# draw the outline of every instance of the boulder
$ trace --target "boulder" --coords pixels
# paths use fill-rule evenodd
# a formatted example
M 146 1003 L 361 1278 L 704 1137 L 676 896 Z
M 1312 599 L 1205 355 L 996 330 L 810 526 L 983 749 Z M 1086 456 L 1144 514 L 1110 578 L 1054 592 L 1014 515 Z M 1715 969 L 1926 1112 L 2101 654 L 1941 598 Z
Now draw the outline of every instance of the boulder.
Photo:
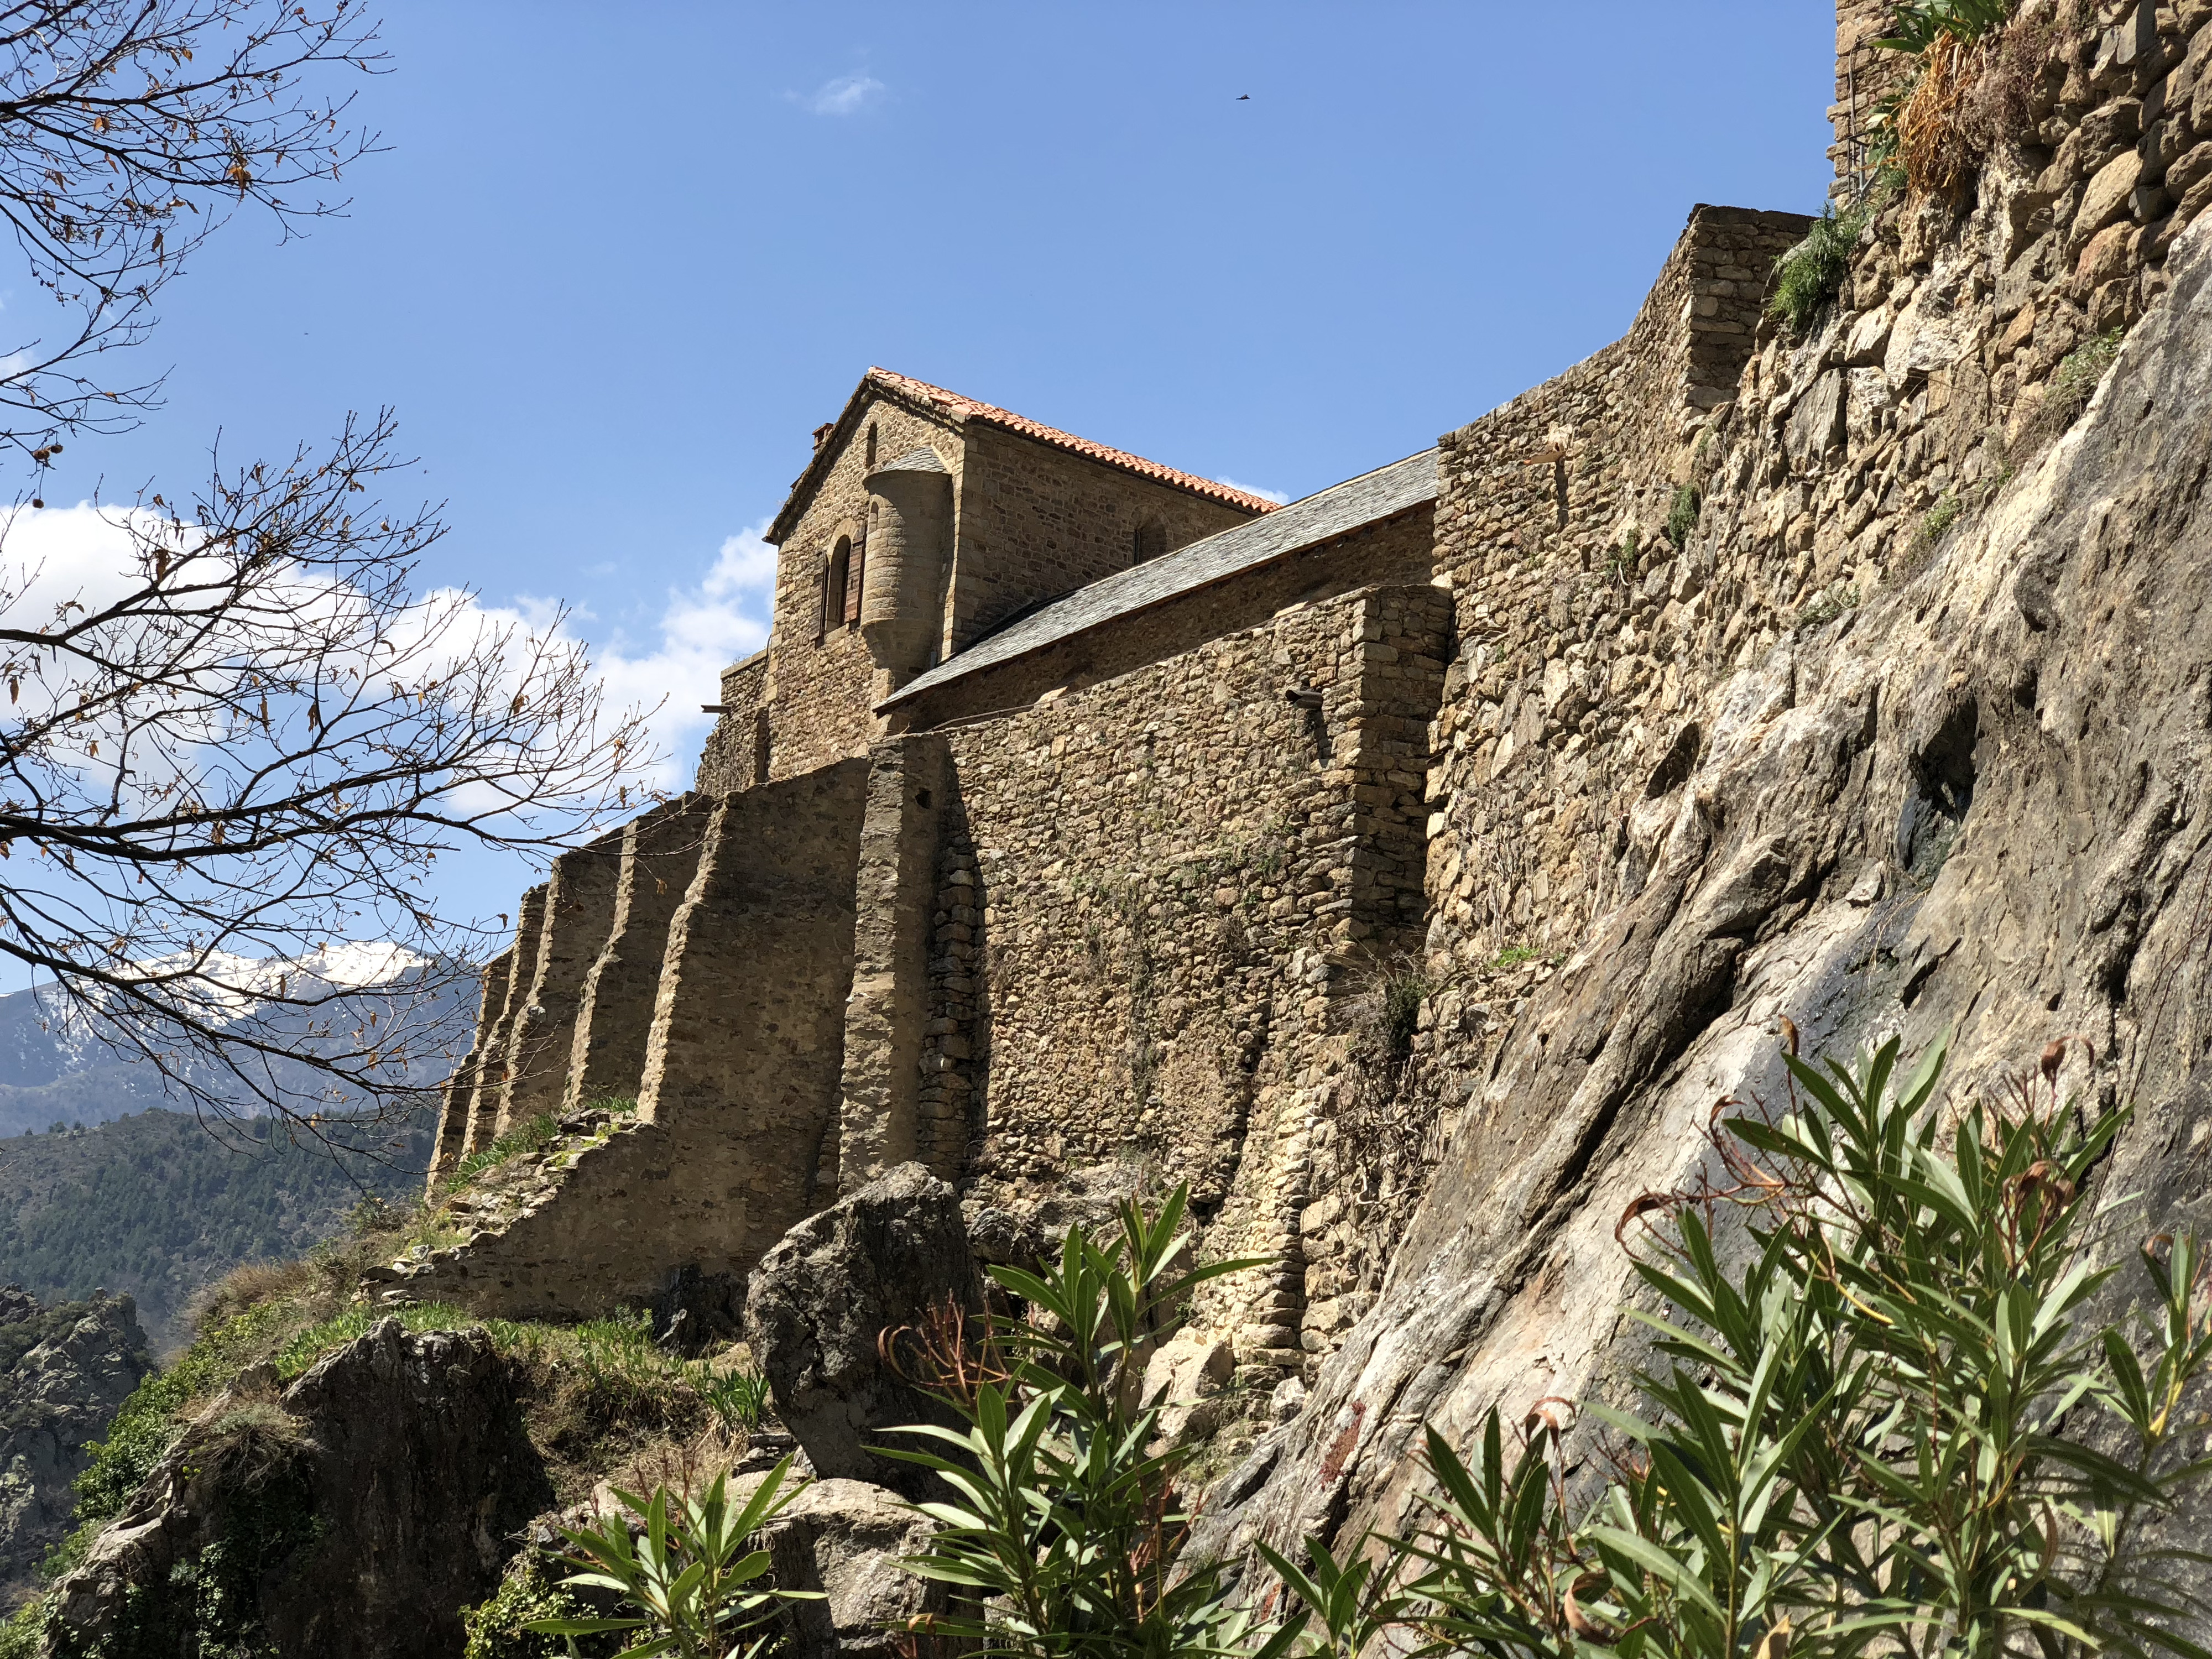
M 58 1615 L 71 1650 L 268 1652 L 295 1659 L 441 1659 L 461 1650 L 461 1610 L 492 1592 L 522 1528 L 554 1498 L 541 1462 L 527 1438 L 507 1368 L 482 1331 L 409 1335 L 389 1318 L 278 1393 L 267 1367 L 240 1379 L 198 1418 L 58 1591 Z
M 1229 1341 L 1185 1332 L 1160 1343 L 1150 1356 L 1144 1375 L 1141 1400 L 1146 1407 L 1160 1407 L 1159 1442 L 1170 1447 L 1206 1437 L 1218 1425 L 1220 1408 L 1216 1400 L 1234 1374 L 1235 1355 Z
M 854 1480 L 829 1478 L 809 1484 L 769 1528 L 767 1542 L 779 1586 L 821 1593 L 824 1599 L 793 1604 L 795 1644 L 792 1659 L 892 1659 L 900 1651 L 896 1638 L 912 1620 L 945 1610 L 947 1587 L 908 1573 L 900 1563 L 925 1547 L 934 1528 L 929 1520 L 887 1488 Z
M 769 1382 L 776 1410 L 823 1478 L 866 1480 L 914 1498 L 940 1491 L 929 1471 L 882 1455 L 874 1447 L 921 1449 L 921 1441 L 889 1433 L 900 1426 L 928 1422 L 958 1428 L 960 1420 L 950 1408 L 883 1362 L 878 1342 L 885 1332 L 920 1326 L 948 1304 L 976 1316 L 983 1305 L 981 1290 L 955 1190 L 916 1163 L 898 1167 L 839 1203 L 794 1227 L 765 1255 L 751 1275 L 745 1313 L 747 1340 Z

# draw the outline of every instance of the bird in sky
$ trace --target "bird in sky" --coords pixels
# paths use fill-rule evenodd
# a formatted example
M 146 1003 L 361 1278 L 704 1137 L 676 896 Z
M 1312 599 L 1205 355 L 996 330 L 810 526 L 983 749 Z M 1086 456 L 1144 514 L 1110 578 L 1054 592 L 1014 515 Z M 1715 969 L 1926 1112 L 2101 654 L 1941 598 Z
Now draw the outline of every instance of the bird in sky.
M 1235 101 L 1249 101 L 1250 95 L 1249 94 L 1240 94 L 1239 98 Z

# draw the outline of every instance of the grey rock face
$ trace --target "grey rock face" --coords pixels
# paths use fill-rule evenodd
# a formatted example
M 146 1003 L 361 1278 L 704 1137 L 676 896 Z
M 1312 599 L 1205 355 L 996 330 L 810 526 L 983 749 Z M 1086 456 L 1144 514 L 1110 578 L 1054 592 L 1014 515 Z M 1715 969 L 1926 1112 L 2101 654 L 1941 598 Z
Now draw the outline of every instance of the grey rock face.
M 935 1476 L 868 1449 L 884 1443 L 919 1450 L 921 1442 L 887 1435 L 894 1426 L 927 1422 L 957 1425 L 946 1408 L 883 1364 L 878 1346 L 884 1332 L 921 1324 L 933 1309 L 950 1302 L 973 1313 L 982 1306 L 981 1291 L 954 1189 L 918 1164 L 907 1164 L 794 1228 L 766 1255 L 751 1276 L 746 1309 L 747 1340 L 769 1380 L 778 1413 L 823 1477 L 866 1480 L 913 1497 L 931 1492 Z
M 461 1649 L 460 1610 L 492 1590 L 520 1528 L 553 1498 L 541 1462 L 527 1439 L 507 1368 L 481 1331 L 409 1336 L 389 1319 L 277 1394 L 267 1368 L 243 1377 L 201 1417 L 59 1590 L 64 1652 L 102 1640 L 165 1644 L 164 1651 L 259 1637 L 286 1659 L 443 1659 Z
M 1703 1155 L 1702 1125 L 1719 1097 L 1779 1098 L 1778 1019 L 1794 1020 L 1808 1053 L 1843 1053 L 1895 1031 L 1915 1053 L 1954 1028 L 1952 1088 L 1994 1091 L 2032 1066 L 2048 1041 L 2079 1033 L 2059 1080 L 2063 1091 L 2136 1105 L 2106 1178 L 2112 1194 L 2141 1193 L 2130 1226 L 2204 1225 L 2212 988 L 2203 969 L 2212 830 L 2203 786 L 2212 740 L 2212 234 L 2201 222 L 2173 250 L 2172 291 L 2136 325 L 2084 421 L 1928 569 L 1865 605 L 1845 638 L 1785 642 L 1719 686 L 1700 713 L 1711 738 L 1696 767 L 1656 803 L 1646 879 L 1524 1009 L 1407 1232 L 1376 1305 L 1320 1370 L 1303 1415 L 1216 1492 L 1199 1547 L 1242 1559 L 1255 1537 L 1279 1545 L 1404 1524 L 1424 1478 L 1416 1454 L 1425 1423 L 1464 1445 L 1492 1405 L 1514 1421 L 1540 1396 L 1620 1398 L 1641 1352 L 1621 1309 L 1637 1292 L 1613 1230 L 1638 1193 L 1680 1185 Z M 2211 1495 L 2176 1525 L 2202 1539 Z
M 123 1401 L 153 1366 L 131 1298 L 126 1296 L 49 1308 L 12 1285 L 0 1289 L 0 1589 L 15 1596 L 36 1588 L 39 1564 L 70 1528 L 76 1504 L 71 1483 L 90 1464 L 85 1444 L 102 1437 Z
M 912 1620 L 945 1609 L 946 1587 L 906 1573 L 898 1563 L 924 1548 L 933 1529 L 928 1520 L 886 1488 L 846 1479 L 812 1481 L 771 1526 L 768 1542 L 777 1583 L 784 1588 L 822 1592 L 823 1600 L 793 1603 L 797 1659 L 890 1659 L 897 1652 L 896 1633 Z

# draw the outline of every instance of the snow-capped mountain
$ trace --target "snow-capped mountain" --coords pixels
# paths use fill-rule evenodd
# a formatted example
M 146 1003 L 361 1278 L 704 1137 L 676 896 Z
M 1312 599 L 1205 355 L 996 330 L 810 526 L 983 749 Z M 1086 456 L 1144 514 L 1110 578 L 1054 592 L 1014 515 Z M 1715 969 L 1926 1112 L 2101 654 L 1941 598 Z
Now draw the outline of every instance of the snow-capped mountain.
M 435 988 L 426 988 L 423 977 L 432 964 L 395 945 L 368 942 L 339 945 L 301 957 L 264 959 L 225 957 L 217 974 L 225 988 L 222 1022 L 305 1050 L 331 1044 L 323 1030 L 348 1033 L 375 1018 L 377 1028 L 389 1030 L 397 1021 L 422 1036 L 419 1057 L 408 1069 L 408 1081 L 427 1086 L 442 1080 L 466 1043 L 473 1017 L 474 977 L 428 975 Z M 47 987 L 0 996 L 0 1136 L 46 1129 L 55 1123 L 93 1125 L 155 1106 L 177 1104 L 157 1069 L 138 1058 L 120 1054 L 100 1039 L 94 1022 Z M 294 997 L 325 988 L 347 994 L 308 1016 L 267 1000 L 281 984 Z M 195 1079 L 225 1099 L 214 1068 L 196 1068 Z M 258 1109 L 233 1083 L 240 1111 Z

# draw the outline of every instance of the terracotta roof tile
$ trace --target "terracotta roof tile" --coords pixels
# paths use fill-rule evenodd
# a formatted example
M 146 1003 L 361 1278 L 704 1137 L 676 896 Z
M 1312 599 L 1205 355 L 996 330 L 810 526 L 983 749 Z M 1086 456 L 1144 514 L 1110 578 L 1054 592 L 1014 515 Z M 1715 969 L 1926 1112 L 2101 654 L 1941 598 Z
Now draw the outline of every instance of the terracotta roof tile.
M 889 392 L 928 405 L 947 417 L 957 421 L 977 421 L 1009 430 L 1242 509 L 1262 514 L 1274 510 L 1279 504 L 1213 480 L 1198 477 L 1046 425 L 1030 418 L 886 369 L 871 367 L 866 380 Z

